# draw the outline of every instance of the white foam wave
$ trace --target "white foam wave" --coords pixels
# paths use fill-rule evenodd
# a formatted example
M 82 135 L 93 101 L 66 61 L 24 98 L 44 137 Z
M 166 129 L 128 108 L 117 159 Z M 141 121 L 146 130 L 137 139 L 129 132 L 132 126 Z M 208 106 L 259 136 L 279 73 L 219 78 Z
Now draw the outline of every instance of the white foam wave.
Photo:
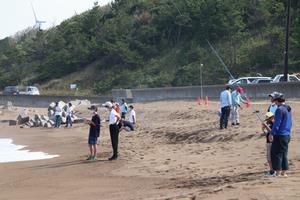
M 40 160 L 45 159 L 49 159 L 57 157 L 59 157 L 59 155 L 50 155 L 46 153 L 42 152 L 31 152 L 28 150 L 21 150 L 27 146 L 17 145 L 13 144 L 13 140 L 11 139 L 0 139 L 0 163 L 4 163 L 21 161 Z

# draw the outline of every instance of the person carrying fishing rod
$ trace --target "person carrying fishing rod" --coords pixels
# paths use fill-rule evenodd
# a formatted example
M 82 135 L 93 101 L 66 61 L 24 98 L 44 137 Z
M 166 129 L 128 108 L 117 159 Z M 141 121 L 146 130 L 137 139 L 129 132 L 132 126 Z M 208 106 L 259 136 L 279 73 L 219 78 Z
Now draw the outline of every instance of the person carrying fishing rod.
M 239 114 L 239 109 L 243 110 L 242 109 L 241 103 L 245 103 L 247 102 L 243 100 L 241 96 L 244 92 L 243 88 L 239 86 L 238 86 L 236 90 L 235 90 L 231 93 L 232 97 L 232 103 L 231 118 L 232 126 L 236 125 L 240 125 Z
M 226 88 L 225 90 L 221 92 L 220 97 L 221 110 L 220 123 L 220 130 L 225 129 L 223 128 L 227 129 L 228 123 L 228 119 L 230 115 L 231 105 L 232 107 L 232 101 L 231 92 L 232 90 L 230 86 L 226 86 Z

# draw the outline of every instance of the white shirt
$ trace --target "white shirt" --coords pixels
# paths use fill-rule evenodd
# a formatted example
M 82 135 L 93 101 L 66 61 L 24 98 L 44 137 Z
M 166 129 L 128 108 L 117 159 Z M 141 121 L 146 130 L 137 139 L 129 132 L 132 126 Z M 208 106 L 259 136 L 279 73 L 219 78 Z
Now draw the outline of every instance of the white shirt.
M 136 117 L 136 112 L 133 110 L 131 110 L 129 117 L 129 122 L 134 123 L 135 123 Z
M 225 91 L 221 92 L 220 98 L 221 108 L 225 107 L 226 106 L 231 106 L 232 104 L 232 100 L 231 93 L 227 90 L 223 90 Z
M 58 106 L 56 106 L 55 109 L 55 115 L 57 116 L 59 116 L 57 115 L 62 116 L 62 109 Z
M 73 114 L 73 107 L 67 107 L 67 111 L 66 109 L 67 116 L 72 116 Z
M 115 124 L 117 121 L 117 117 L 115 116 L 119 114 L 113 109 L 112 109 L 109 115 L 109 125 Z

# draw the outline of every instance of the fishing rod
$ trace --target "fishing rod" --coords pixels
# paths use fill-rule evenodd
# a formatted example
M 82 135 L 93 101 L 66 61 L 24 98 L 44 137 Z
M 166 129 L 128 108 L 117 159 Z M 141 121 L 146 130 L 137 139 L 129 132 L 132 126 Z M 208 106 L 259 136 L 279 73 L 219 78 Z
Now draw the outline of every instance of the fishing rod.
M 207 42 L 210 47 L 216 56 L 224 67 L 226 71 L 230 77 L 231 79 L 235 79 L 231 73 L 229 69 L 217 51 L 210 42 L 206 39 Z M 265 122 L 258 113 L 259 113 L 259 111 L 254 109 L 253 106 L 250 106 L 253 112 L 262 123 L 265 124 Z M 248 101 L 249 100 L 249 96 L 248 98 L 246 94 L 245 97 Z M 240 87 L 240 85 L 241 84 L 237 83 L 237 86 Z

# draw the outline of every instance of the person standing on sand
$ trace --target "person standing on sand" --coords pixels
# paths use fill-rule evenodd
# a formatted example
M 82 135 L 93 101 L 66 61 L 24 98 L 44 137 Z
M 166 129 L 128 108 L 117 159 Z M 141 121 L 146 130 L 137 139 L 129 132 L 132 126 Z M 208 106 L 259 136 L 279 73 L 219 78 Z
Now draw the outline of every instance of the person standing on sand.
M 62 112 L 62 108 L 59 107 L 59 103 L 57 102 L 56 102 L 55 111 L 55 128 L 60 128 L 61 124 Z
M 72 127 L 72 121 L 73 111 L 74 113 L 72 103 L 68 103 L 67 109 L 66 112 L 66 117 L 67 115 L 66 120 L 66 127 Z
M 220 128 L 221 130 L 225 128 L 226 130 L 228 125 L 228 120 L 230 113 L 231 105 L 232 105 L 231 88 L 232 87 L 228 86 L 227 85 L 226 90 L 224 90 L 220 95 L 221 112 L 220 123 Z
M 274 171 L 272 166 L 271 157 L 271 151 L 272 141 L 269 140 L 269 136 L 271 133 L 274 122 L 274 114 L 271 112 L 267 112 L 266 114 L 266 118 L 264 123 L 262 123 L 262 130 L 265 134 L 266 133 L 266 152 L 267 161 L 269 165 L 269 171 L 264 175 L 268 176 L 272 176 L 274 175 Z
M 269 95 L 269 99 L 270 97 L 271 104 L 268 108 L 267 112 L 273 112 L 271 113 L 275 114 L 277 107 L 277 106 L 274 102 L 274 97 L 276 94 L 280 94 L 278 92 L 274 92 L 270 94 Z
M 107 160 L 116 160 L 118 157 L 118 148 L 119 132 L 119 128 L 118 124 L 121 118 L 120 117 L 118 113 L 114 110 L 113 105 L 111 102 L 106 102 L 106 103 L 102 105 L 107 108 L 110 113 L 109 114 L 109 128 L 111 140 L 112 147 L 113 151 L 113 155 Z
M 290 141 L 290 137 L 292 124 L 292 120 L 291 107 L 285 104 L 285 102 L 284 95 L 279 93 L 274 95 L 273 99 L 278 108 L 276 109 L 274 122 L 273 126 L 269 140 L 272 141 L 271 154 L 272 167 L 276 172 L 277 173 L 273 176 L 287 176 L 286 172 L 289 168 L 288 161 L 288 145 Z
M 239 109 L 243 110 L 242 109 L 241 102 L 243 103 L 247 103 L 242 99 L 241 94 L 244 92 L 242 87 L 238 87 L 237 89 L 233 91 L 231 95 L 232 95 L 232 107 L 231 118 L 232 126 L 236 125 L 240 125 L 239 114 Z
M 86 123 L 90 126 L 89 133 L 88 141 L 90 153 L 90 156 L 86 159 L 89 160 L 97 160 L 97 140 L 100 135 L 100 130 L 101 122 L 100 117 L 97 112 L 97 107 L 95 106 L 91 106 L 91 107 L 87 109 L 91 110 L 92 115 L 92 119 L 90 120 L 86 120 Z
M 121 108 L 121 118 L 125 120 L 126 114 L 128 110 L 128 107 L 126 101 L 125 103 L 125 99 L 122 99 Z

